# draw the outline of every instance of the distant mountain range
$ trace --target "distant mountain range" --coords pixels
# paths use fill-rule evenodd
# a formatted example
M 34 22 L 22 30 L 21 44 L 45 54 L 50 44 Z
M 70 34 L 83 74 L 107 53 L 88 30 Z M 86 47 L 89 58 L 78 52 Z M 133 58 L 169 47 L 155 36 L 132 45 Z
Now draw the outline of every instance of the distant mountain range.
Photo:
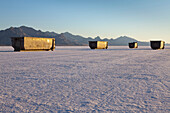
M 137 40 L 126 36 L 122 36 L 115 39 L 106 39 L 108 38 L 102 39 L 98 36 L 95 38 L 88 37 L 88 38 L 83 37 L 78 35 L 74 35 L 68 32 L 63 33 L 59 34 L 54 32 L 43 32 L 40 30 L 36 30 L 30 27 L 22 26 L 20 27 L 11 27 L 5 30 L 1 30 L 0 33 L 0 46 L 10 46 L 11 44 L 11 37 L 25 37 L 23 36 L 30 37 L 42 37 L 55 38 L 56 42 L 55 41 L 56 45 L 61 46 L 81 46 L 88 45 L 88 41 L 108 41 L 110 47 L 111 46 L 127 46 L 129 42 L 139 42 L 137 43 L 141 46 L 148 46 L 149 44 L 149 42 L 143 42 L 137 41 Z

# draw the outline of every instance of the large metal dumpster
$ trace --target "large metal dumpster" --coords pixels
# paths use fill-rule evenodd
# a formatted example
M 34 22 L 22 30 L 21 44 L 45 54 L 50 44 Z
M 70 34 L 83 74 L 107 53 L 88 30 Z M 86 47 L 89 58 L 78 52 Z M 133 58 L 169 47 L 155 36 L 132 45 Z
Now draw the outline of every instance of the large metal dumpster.
M 154 49 L 164 49 L 165 47 L 165 42 L 163 41 L 150 41 L 151 48 Z
M 11 38 L 12 44 L 13 49 L 14 47 L 14 51 L 47 51 L 52 50 L 52 52 L 55 48 L 55 38 L 46 38 L 30 37 L 13 37 Z
M 129 48 L 138 48 L 138 43 L 136 42 L 133 42 L 129 43 Z
M 89 41 L 89 47 L 92 49 L 107 49 L 108 47 L 108 42 L 106 41 Z

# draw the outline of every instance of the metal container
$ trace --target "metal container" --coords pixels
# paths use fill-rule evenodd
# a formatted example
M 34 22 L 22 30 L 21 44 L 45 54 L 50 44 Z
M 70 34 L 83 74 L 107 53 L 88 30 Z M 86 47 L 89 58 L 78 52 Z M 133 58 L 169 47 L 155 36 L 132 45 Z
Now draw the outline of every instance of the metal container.
M 52 50 L 52 52 L 55 48 L 55 38 L 46 38 L 30 37 L 13 37 L 11 38 L 12 44 L 13 49 L 14 47 L 14 51 L 48 51 Z
M 89 47 L 92 49 L 107 49 L 108 47 L 108 42 L 106 41 L 89 41 Z
M 151 48 L 154 49 L 164 49 L 165 47 L 165 42 L 163 41 L 150 41 Z
M 129 43 L 129 48 L 138 48 L 138 43 L 136 42 L 131 42 L 133 43 Z

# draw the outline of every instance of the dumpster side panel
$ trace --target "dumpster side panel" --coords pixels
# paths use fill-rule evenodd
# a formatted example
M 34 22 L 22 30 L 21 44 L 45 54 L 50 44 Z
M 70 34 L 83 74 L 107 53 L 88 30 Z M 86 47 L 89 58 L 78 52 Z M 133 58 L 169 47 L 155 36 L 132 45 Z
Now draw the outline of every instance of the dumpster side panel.
M 134 48 L 134 43 L 129 43 L 129 48 Z
M 12 46 L 14 49 L 14 51 L 19 51 L 23 49 L 24 49 L 24 37 L 13 37 L 11 38 Z
M 161 41 L 152 41 L 150 42 L 151 44 L 151 48 L 154 49 L 160 49 L 161 45 Z
M 135 43 L 135 47 L 133 48 L 138 48 L 138 43 Z
M 164 49 L 164 41 L 161 41 L 160 48 L 160 49 Z
M 165 49 L 165 41 L 163 41 L 163 48 L 161 49 Z
M 89 41 L 89 47 L 92 49 L 96 49 L 97 47 L 97 41 Z
M 53 38 L 52 41 L 52 49 L 50 50 L 54 51 L 55 49 L 55 38 Z
M 24 37 L 24 46 L 25 50 L 51 50 L 56 47 L 53 45 L 55 44 L 54 41 L 54 39 L 50 38 L 42 38 L 28 37 Z
M 98 41 L 97 44 L 97 49 L 107 49 L 108 43 L 109 42 L 102 41 Z
M 108 47 L 108 42 L 105 42 L 105 49 L 109 48 Z

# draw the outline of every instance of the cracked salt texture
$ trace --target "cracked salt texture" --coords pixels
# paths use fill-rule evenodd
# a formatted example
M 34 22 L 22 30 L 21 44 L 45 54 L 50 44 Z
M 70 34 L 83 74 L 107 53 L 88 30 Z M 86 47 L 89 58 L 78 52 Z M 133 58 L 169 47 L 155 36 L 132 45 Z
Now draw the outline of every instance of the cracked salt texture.
M 56 47 L 55 52 L 13 52 L 12 47 L 0 47 L 0 112 L 161 112 L 170 112 L 170 47 L 168 47 L 164 50 L 151 50 L 150 47 L 140 47 L 137 49 L 130 49 L 127 47 L 111 47 L 107 50 L 92 50 L 87 47 Z

